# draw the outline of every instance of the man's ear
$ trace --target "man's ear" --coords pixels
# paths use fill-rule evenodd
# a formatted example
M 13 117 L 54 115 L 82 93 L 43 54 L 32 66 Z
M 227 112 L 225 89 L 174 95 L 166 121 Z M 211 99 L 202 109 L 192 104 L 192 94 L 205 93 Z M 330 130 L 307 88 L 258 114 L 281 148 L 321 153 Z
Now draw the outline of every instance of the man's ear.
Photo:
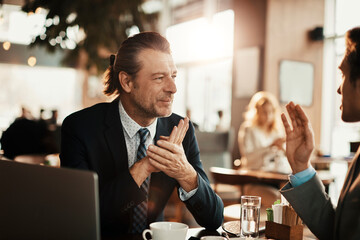
M 131 78 L 126 72 L 122 71 L 120 71 L 118 76 L 119 80 L 121 86 L 124 91 L 124 92 L 129 93 L 131 92 L 132 88 L 132 84 L 133 84 L 131 80 Z

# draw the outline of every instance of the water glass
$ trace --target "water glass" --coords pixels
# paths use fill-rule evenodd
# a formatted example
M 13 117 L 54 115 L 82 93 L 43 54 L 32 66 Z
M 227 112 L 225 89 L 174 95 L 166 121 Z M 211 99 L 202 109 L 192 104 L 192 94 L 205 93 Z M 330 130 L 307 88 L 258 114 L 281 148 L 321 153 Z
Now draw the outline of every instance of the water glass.
M 241 196 L 241 215 L 240 219 L 241 227 L 241 236 L 246 237 L 252 237 L 257 238 L 259 235 L 260 212 L 261 201 L 261 197 L 257 196 Z

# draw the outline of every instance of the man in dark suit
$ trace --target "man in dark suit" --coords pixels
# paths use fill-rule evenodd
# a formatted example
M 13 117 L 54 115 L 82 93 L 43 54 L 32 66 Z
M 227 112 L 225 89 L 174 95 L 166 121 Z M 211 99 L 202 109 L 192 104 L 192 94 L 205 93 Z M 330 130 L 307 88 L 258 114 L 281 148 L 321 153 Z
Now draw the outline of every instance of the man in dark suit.
M 93 170 L 99 175 L 101 230 L 103 236 L 113 236 L 125 234 L 139 234 L 149 223 L 163 219 L 163 210 L 174 188 L 178 188 L 179 197 L 185 204 L 196 220 L 200 225 L 209 229 L 217 229 L 223 221 L 223 203 L 210 187 L 209 181 L 201 165 L 198 145 L 194 133 L 194 129 L 188 119 L 183 120 L 180 116 L 172 113 L 172 104 L 174 95 L 176 91 L 175 79 L 177 71 L 171 56 L 169 42 L 159 34 L 152 32 L 145 32 L 133 36 L 124 41 L 116 55 L 110 56 L 110 65 L 107 72 L 105 93 L 109 95 L 117 95 L 116 99 L 110 103 L 101 103 L 72 114 L 65 119 L 62 126 L 61 166 L 68 167 Z M 136 224 L 139 220 L 138 211 L 145 202 L 146 225 Z M 136 157 L 145 152 L 140 149 L 143 143 L 143 135 L 145 139 L 146 157 Z M 145 128 L 146 133 L 142 135 L 137 133 Z M 144 187 L 150 181 L 149 191 Z
M 336 209 L 333 206 L 329 197 L 325 192 L 323 184 L 310 164 L 310 156 L 314 148 L 314 139 L 312 127 L 306 115 L 301 107 L 291 102 L 286 106 L 292 125 L 292 129 L 283 113 L 282 118 L 286 133 L 286 154 L 294 174 L 290 175 L 290 182 L 280 191 L 291 204 L 302 219 L 312 232 L 320 239 L 337 239 L 356 240 L 360 239 L 360 155 L 360 147 L 358 150 L 349 168 L 338 202 Z M 346 52 L 344 58 L 339 67 L 343 80 L 337 92 L 342 96 L 342 104 L 340 108 L 342 111 L 342 120 L 346 122 L 356 122 L 360 121 L 360 28 L 355 28 L 348 31 L 346 35 Z

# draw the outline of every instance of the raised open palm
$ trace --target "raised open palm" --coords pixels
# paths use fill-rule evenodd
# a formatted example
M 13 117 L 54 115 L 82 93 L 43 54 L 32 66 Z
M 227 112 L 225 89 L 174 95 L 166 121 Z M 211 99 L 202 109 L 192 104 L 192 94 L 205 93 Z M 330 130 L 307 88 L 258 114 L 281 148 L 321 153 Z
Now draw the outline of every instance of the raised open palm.
M 285 128 L 286 136 L 286 155 L 294 174 L 298 172 L 302 171 L 309 167 L 311 154 L 314 148 L 314 136 L 312 128 L 308 118 L 302 108 L 298 105 L 296 105 L 292 102 L 291 102 L 285 106 L 291 120 L 292 129 L 284 113 L 281 116 L 283 124 Z

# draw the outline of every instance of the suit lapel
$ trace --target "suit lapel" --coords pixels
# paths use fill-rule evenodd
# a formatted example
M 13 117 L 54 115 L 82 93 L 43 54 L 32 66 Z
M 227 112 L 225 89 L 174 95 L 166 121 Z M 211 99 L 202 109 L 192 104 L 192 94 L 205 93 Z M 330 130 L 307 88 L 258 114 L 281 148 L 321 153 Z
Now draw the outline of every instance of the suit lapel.
M 170 118 L 158 118 L 157 121 L 158 121 L 157 123 L 155 139 L 155 144 L 156 146 L 156 142 L 159 140 L 160 136 L 169 136 L 172 130 L 173 126 L 170 126 L 168 121 L 165 121 Z
M 351 165 L 350 165 L 348 173 L 345 179 L 345 180 L 340 196 L 339 200 L 343 201 L 349 188 L 350 188 L 351 184 L 356 176 L 354 176 L 356 171 L 356 166 L 359 165 L 360 151 L 360 147 L 357 152 L 352 161 Z
M 105 122 L 107 127 L 104 133 L 109 148 L 114 160 L 117 172 L 127 168 L 128 168 L 128 158 L 126 144 L 125 140 L 122 126 L 119 113 L 118 104 L 119 99 L 117 97 L 111 104 L 106 114 L 105 118 Z
M 341 191 L 336 210 L 335 221 L 335 232 L 337 238 L 339 223 L 341 216 L 343 206 L 346 196 L 353 181 L 356 177 L 356 168 L 359 168 L 360 162 L 360 147 L 353 159 L 348 171 L 347 175 L 345 179 L 343 187 Z

